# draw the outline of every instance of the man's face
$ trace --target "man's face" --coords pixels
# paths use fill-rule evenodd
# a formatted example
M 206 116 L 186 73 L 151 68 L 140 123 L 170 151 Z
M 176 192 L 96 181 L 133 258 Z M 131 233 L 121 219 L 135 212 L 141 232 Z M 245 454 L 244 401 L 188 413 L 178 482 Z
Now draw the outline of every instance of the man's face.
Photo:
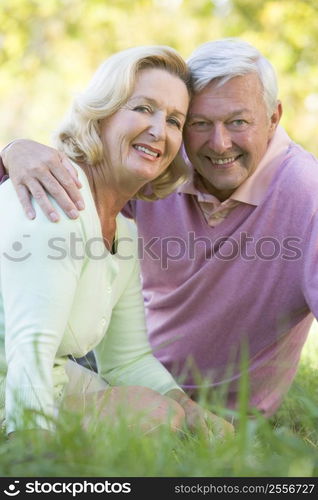
M 217 87 L 217 82 L 212 82 L 202 91 L 194 95 L 190 107 L 188 120 L 185 128 L 184 139 L 185 148 L 188 156 L 195 169 L 200 175 L 206 189 L 222 201 L 229 197 L 255 170 L 264 155 L 281 116 L 281 106 L 279 102 L 272 116 L 268 117 L 266 106 L 263 98 L 261 82 L 256 74 L 252 73 L 246 75 L 233 78 L 221 86 Z

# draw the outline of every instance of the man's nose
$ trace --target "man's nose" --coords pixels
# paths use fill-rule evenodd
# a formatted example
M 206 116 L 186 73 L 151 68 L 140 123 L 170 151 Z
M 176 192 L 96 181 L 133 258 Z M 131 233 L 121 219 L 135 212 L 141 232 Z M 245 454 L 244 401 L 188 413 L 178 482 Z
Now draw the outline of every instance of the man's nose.
M 232 141 L 231 136 L 229 132 L 224 124 L 214 124 L 211 130 L 208 143 L 210 148 L 218 154 L 222 154 L 232 146 Z

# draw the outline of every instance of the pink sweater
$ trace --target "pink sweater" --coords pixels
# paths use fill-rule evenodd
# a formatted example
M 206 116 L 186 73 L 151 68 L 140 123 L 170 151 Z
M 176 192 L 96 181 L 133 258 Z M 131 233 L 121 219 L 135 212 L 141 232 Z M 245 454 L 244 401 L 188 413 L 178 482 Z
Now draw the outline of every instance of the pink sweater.
M 154 353 L 186 389 L 193 390 L 201 385 L 226 389 L 229 408 L 235 408 L 239 387 L 241 346 L 249 350 L 250 405 L 268 416 L 276 410 L 295 376 L 302 348 L 307 336 L 313 317 L 310 311 L 318 316 L 318 162 L 313 156 L 289 140 L 288 145 L 272 173 L 271 179 L 258 203 L 236 203 L 219 225 L 209 225 L 201 209 L 197 196 L 183 192 L 176 193 L 163 200 L 152 203 L 134 200 L 126 207 L 125 214 L 134 218 L 138 225 L 144 296 L 147 313 L 147 324 Z

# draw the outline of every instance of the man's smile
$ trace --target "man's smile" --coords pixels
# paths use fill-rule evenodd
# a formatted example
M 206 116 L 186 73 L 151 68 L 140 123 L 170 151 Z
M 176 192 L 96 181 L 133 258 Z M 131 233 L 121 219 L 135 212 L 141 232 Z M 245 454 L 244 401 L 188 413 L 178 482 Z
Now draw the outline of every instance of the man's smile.
M 226 157 L 213 157 L 206 155 L 205 158 L 210 161 L 215 168 L 228 168 L 232 166 L 242 155 L 243 154 L 238 154 L 240 155 L 234 155 Z

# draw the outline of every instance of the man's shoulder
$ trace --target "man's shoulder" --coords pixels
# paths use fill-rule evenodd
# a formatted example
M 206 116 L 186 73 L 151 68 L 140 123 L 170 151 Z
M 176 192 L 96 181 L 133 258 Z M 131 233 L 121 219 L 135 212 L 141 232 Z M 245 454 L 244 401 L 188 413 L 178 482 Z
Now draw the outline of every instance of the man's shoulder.
M 318 211 L 318 160 L 313 154 L 306 150 L 300 145 L 292 142 L 273 182 L 270 196 L 274 193 L 279 193 L 279 197 L 283 203 L 292 201 L 297 204 L 299 210 L 307 211 L 307 213 L 312 213 Z
M 295 142 L 291 142 L 290 146 L 287 152 L 285 160 L 286 161 L 295 166 L 300 164 L 304 167 L 310 168 L 311 167 L 317 169 L 318 167 L 318 158 L 314 154 L 307 150 L 301 145 Z
M 296 185 L 300 183 L 303 184 L 316 186 L 318 182 L 318 160 L 312 153 L 305 149 L 299 144 L 292 142 L 282 163 L 281 176 L 285 178 L 285 181 L 289 184 Z

